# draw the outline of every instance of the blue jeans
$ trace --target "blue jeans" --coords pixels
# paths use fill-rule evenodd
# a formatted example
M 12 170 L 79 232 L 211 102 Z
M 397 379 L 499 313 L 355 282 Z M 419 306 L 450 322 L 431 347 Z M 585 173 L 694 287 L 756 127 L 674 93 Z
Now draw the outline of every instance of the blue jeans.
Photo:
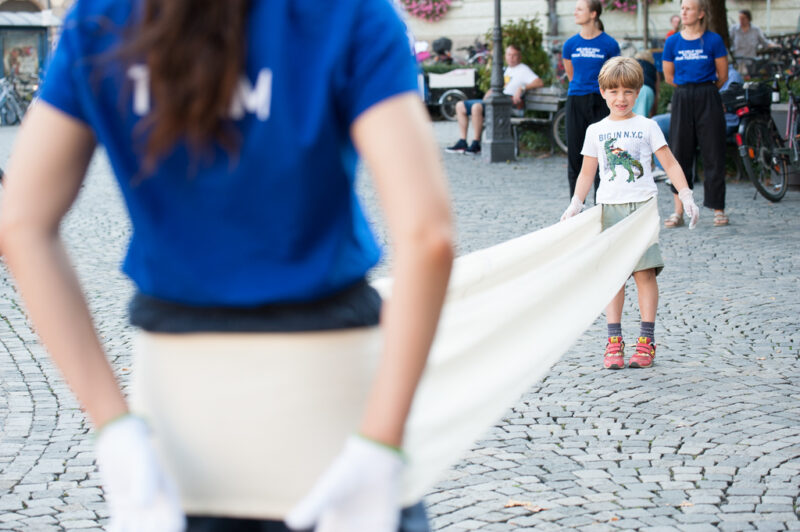
M 670 115 L 669 113 L 652 116 L 652 118 L 658 125 L 664 135 L 664 137 L 667 142 L 669 141 Z M 663 171 L 663 167 L 657 159 L 657 157 L 654 157 L 656 167 Z
M 187 527 L 186 532 L 291 532 L 281 521 L 212 517 L 189 516 L 187 520 Z M 400 527 L 398 532 L 431 532 L 424 504 L 421 502 L 415 505 L 402 510 Z
M 671 117 L 670 113 L 654 115 L 652 118 L 658 125 L 664 135 L 666 141 L 669 142 L 670 117 Z M 728 138 L 737 131 L 739 119 L 736 115 L 727 114 L 725 115 L 726 121 L 726 138 Z M 654 158 L 656 167 L 659 169 L 664 170 L 657 158 Z
M 483 100 L 479 99 L 469 99 L 464 101 L 464 103 L 466 110 L 467 116 L 471 116 L 472 110 L 472 106 L 478 103 L 482 105 L 483 105 Z

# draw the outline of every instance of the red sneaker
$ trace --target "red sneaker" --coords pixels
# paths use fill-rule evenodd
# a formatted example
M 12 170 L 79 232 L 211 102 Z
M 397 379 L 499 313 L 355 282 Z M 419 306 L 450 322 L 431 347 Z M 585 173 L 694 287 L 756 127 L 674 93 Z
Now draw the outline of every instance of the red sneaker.
M 609 337 L 604 356 L 604 369 L 621 369 L 625 367 L 623 348 L 624 350 L 624 343 L 620 336 Z
M 634 368 L 646 368 L 651 366 L 654 360 L 656 347 L 651 338 L 647 337 L 639 337 L 636 347 L 636 353 L 631 358 L 629 362 L 629 367 Z

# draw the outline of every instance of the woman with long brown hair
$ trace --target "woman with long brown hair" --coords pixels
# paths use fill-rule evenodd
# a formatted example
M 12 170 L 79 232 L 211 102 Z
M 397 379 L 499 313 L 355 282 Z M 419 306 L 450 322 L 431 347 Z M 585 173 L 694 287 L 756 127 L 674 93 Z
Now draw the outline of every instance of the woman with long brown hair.
M 620 54 L 619 44 L 604 31 L 604 26 L 600 18 L 602 7 L 600 0 L 577 0 L 574 12 L 575 23 L 581 27 L 580 31 L 565 42 L 562 52 L 562 59 L 569 83 L 566 112 L 568 155 L 568 179 L 570 198 L 574 195 L 575 186 L 581 169 L 583 158 L 581 154 L 588 126 L 606 117 L 609 112 L 608 108 L 600 93 L 598 82 L 598 75 L 605 61 Z M 599 173 L 595 178 L 595 193 L 600 183 Z
M 177 531 L 188 530 L 284 530 L 284 518 L 295 529 L 384 532 L 412 529 L 399 501 L 404 423 L 434 335 L 452 263 L 451 224 L 445 182 L 424 108 L 416 94 L 416 70 L 402 23 L 389 2 L 352 0 L 326 3 L 303 1 L 78 0 L 69 14 L 39 99 L 25 118 L 7 171 L 0 229 L 0 243 L 37 331 L 97 430 L 97 459 L 110 508 L 109 530 Z M 123 267 L 137 289 L 130 307 L 131 323 L 137 327 L 131 406 L 121 391 L 105 355 L 59 233 L 60 222 L 76 197 L 96 144 L 104 146 L 134 227 Z M 386 306 L 364 278 L 380 253 L 353 189 L 357 155 L 362 155 L 376 184 L 392 242 L 394 293 Z

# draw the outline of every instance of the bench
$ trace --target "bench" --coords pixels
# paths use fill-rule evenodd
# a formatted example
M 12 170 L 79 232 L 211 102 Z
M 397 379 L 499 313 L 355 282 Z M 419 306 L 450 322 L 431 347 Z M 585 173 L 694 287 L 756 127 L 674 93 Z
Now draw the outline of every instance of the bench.
M 519 145 L 520 127 L 550 125 L 554 122 L 555 116 L 562 107 L 566 97 L 566 90 L 556 86 L 536 88 L 525 93 L 525 111 L 527 116 L 511 118 L 511 126 L 515 149 L 515 155 L 519 155 Z M 556 146 L 555 139 L 550 130 L 551 144 L 551 154 Z M 535 112 L 532 117 L 528 112 Z

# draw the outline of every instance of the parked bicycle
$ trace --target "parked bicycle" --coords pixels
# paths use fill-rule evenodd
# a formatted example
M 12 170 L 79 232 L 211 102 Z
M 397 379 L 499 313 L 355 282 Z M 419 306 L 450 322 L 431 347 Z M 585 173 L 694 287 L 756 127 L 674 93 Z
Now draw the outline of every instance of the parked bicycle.
M 19 123 L 25 111 L 26 106 L 21 102 L 14 86 L 7 78 L 0 78 L 0 125 L 4 126 L 9 125 L 14 125 Z
M 466 52 L 466 57 L 464 61 L 459 61 L 460 64 L 471 65 L 483 65 L 487 64 L 491 56 L 491 54 L 486 44 L 482 43 L 477 37 L 472 44 L 467 46 L 458 48 L 458 50 Z
M 790 169 L 800 171 L 800 132 L 798 120 L 798 109 L 800 105 L 800 95 L 791 90 L 790 81 L 798 76 L 800 71 L 796 70 L 790 73 L 775 73 L 775 89 L 781 81 L 786 84 L 789 95 L 789 102 L 785 133 L 780 133 L 771 115 L 771 103 L 780 100 L 779 93 L 764 83 L 753 83 L 742 86 L 734 86 L 722 93 L 723 102 L 729 112 L 733 112 L 741 118 L 738 130 L 735 137 L 741 159 L 746 172 L 758 192 L 772 202 L 779 202 L 786 193 L 788 186 L 788 176 Z

